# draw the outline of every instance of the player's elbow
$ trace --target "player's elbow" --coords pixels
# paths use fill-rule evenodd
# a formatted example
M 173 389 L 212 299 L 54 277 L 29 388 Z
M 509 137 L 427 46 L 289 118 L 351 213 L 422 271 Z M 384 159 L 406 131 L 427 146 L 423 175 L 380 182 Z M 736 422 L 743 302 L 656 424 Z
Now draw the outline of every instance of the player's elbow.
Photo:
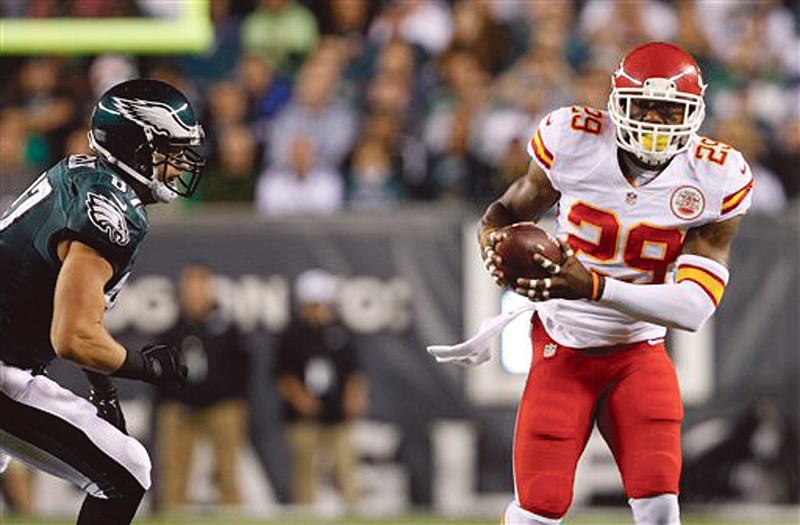
M 85 359 L 85 350 L 88 346 L 87 343 L 91 338 L 90 330 L 86 327 L 74 326 L 66 326 L 62 324 L 58 324 L 51 327 L 51 343 L 55 352 L 58 357 L 78 363 L 82 363 Z
M 672 327 L 691 332 L 696 332 L 700 330 L 711 317 L 716 309 L 716 305 L 706 296 L 702 292 L 698 293 L 689 293 L 685 294 L 684 307 L 671 324 Z
M 685 331 L 692 332 L 696 332 L 700 330 L 707 320 L 709 318 L 702 318 L 704 319 L 683 320 L 676 322 L 671 325 L 673 328 L 677 328 Z
M 63 329 L 55 328 L 51 330 L 51 343 L 57 356 L 64 359 L 73 360 L 73 357 L 77 354 L 79 346 L 75 334 Z

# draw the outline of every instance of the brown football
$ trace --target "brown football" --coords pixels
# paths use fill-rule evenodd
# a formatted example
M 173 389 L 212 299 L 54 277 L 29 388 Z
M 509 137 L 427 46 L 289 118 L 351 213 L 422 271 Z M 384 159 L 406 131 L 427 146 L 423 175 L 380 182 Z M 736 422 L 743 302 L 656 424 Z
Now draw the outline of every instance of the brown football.
M 533 254 L 538 253 L 555 262 L 562 263 L 563 255 L 561 249 L 555 238 L 546 231 L 532 222 L 520 222 L 508 226 L 502 229 L 508 236 L 496 245 L 496 252 L 503 260 L 499 269 L 504 272 L 506 282 L 513 286 L 518 278 L 542 278 L 551 275 L 546 270 L 533 260 Z

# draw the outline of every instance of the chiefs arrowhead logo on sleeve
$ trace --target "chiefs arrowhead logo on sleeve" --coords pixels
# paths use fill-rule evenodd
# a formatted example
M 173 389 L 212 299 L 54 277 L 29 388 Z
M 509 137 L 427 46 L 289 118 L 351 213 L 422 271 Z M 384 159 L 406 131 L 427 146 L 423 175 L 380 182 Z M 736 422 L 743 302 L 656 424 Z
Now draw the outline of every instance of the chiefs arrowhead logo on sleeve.
M 128 244 L 130 240 L 130 235 L 125 215 L 120 209 L 117 204 L 105 196 L 89 192 L 86 201 L 89 219 L 99 229 L 107 233 L 110 241 L 120 246 L 124 246 Z
M 670 201 L 671 209 L 674 215 L 683 220 L 693 220 L 699 217 L 703 212 L 705 208 L 705 198 L 701 190 L 691 185 L 685 185 L 676 189 L 672 194 Z

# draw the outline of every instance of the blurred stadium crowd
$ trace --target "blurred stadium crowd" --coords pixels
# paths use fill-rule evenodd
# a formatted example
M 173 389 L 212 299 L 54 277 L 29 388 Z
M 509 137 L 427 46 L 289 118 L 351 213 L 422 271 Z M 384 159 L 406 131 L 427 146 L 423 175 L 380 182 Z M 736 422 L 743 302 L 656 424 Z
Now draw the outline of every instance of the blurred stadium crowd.
M 67 153 L 87 152 L 86 132 L 92 104 L 103 91 L 119 81 L 140 76 L 159 78 L 179 87 L 200 108 L 208 139 L 209 168 L 195 202 L 239 202 L 267 215 L 334 213 L 343 209 L 390 209 L 406 201 L 486 202 L 524 172 L 529 160 L 524 147 L 538 118 L 561 105 L 576 104 L 605 108 L 610 75 L 625 51 L 647 40 L 672 41 L 692 52 L 705 72 L 709 115 L 703 133 L 734 145 L 748 156 L 758 183 L 753 210 L 779 214 L 800 192 L 797 169 L 800 164 L 800 40 L 798 3 L 786 0 L 608 2 L 604 0 L 544 1 L 506 0 L 212 0 L 210 6 L 216 41 L 202 56 L 3 57 L 0 72 L 0 192 L 5 202 L 23 189 L 40 171 Z M 173 16 L 180 3 L 145 0 L 0 0 L 2 17 L 113 16 Z

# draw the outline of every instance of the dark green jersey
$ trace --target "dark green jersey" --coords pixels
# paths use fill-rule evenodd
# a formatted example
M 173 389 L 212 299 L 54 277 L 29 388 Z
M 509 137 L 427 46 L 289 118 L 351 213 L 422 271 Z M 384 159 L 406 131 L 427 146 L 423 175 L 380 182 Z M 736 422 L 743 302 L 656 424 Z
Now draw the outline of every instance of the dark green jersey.
M 143 205 L 131 187 L 98 158 L 84 155 L 73 155 L 63 160 L 41 175 L 6 211 L 0 219 L 0 360 L 25 368 L 48 364 L 55 356 L 49 337 L 55 285 L 61 264 L 57 254 L 58 243 L 64 240 L 76 240 L 94 248 L 113 266 L 114 274 L 105 287 L 107 306 L 111 306 L 126 279 L 148 229 L 146 213 Z

